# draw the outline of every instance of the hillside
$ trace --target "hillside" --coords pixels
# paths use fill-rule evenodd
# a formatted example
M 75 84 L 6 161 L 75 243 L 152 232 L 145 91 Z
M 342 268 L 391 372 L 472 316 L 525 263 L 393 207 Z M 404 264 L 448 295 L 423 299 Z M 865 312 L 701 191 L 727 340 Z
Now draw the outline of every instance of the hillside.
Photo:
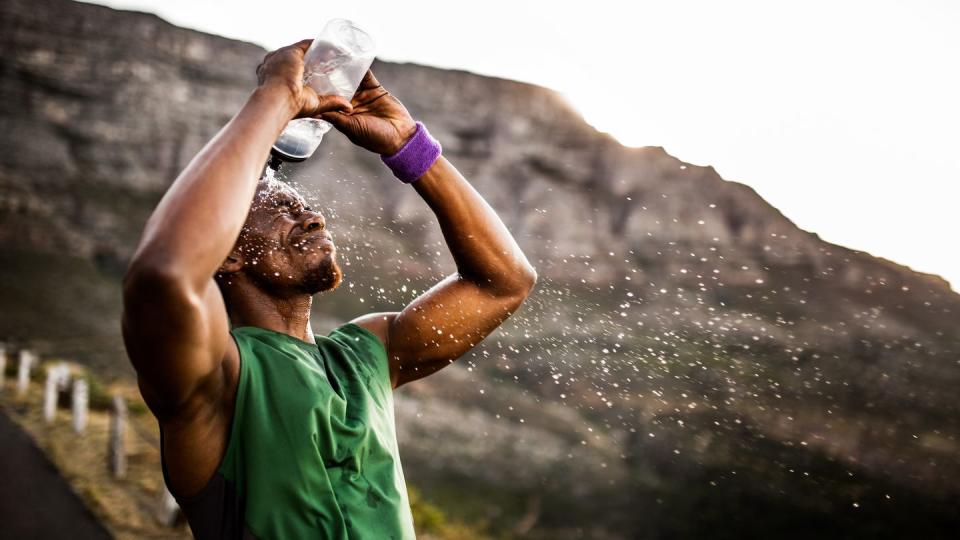
M 451 70 L 377 61 L 376 75 L 443 144 L 447 156 L 499 212 L 541 275 L 537 291 L 523 310 L 467 357 L 435 376 L 397 392 L 398 425 L 407 477 L 460 514 L 539 538 L 620 538 L 805 533 L 828 528 L 839 536 L 902 536 L 904 531 L 934 537 L 959 524 L 951 506 L 960 485 L 960 418 L 955 390 L 960 377 L 960 298 L 942 279 L 827 242 L 795 225 L 745 185 L 724 180 L 711 168 L 692 166 L 658 148 L 627 148 L 590 127 L 553 90 Z M 5 129 L 0 132 L 0 337 L 85 362 L 107 377 L 132 378 L 119 335 L 119 279 L 150 210 L 187 161 L 231 116 L 255 85 L 254 68 L 266 52 L 253 45 L 171 26 L 155 16 L 60 0 L 6 0 L 0 4 L 0 111 Z M 453 268 L 431 215 L 414 191 L 394 181 L 378 160 L 331 132 L 313 160 L 282 172 L 324 211 L 344 258 L 345 284 L 315 301 L 315 331 L 322 332 L 365 311 L 399 308 Z

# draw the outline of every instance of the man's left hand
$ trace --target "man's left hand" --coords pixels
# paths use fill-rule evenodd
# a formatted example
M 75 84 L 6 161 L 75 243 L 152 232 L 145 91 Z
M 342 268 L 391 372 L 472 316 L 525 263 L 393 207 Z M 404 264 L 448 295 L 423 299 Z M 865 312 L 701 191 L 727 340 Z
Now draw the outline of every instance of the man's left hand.
M 368 70 L 351 102 L 353 109 L 351 113 L 329 112 L 321 114 L 320 118 L 331 123 L 334 127 L 348 137 L 351 142 L 378 154 L 387 155 L 395 154 L 416 131 L 416 124 L 406 108 L 377 81 L 372 72 Z

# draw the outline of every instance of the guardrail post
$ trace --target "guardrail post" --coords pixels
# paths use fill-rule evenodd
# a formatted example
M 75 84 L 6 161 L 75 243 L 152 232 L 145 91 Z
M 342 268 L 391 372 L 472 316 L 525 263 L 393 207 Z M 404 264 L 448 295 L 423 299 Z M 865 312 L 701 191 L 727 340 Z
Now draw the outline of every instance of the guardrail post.
M 19 355 L 18 377 L 17 388 L 17 392 L 18 396 L 22 396 L 26 393 L 29 386 L 30 374 L 34 361 L 34 357 L 33 353 L 25 349 L 21 349 Z
M 71 402 L 72 408 L 72 422 L 73 428 L 76 433 L 83 433 L 87 424 L 89 395 L 88 384 L 85 379 L 77 377 L 73 381 Z
M 110 426 L 108 455 L 110 471 L 114 477 L 121 478 L 126 475 L 127 464 L 125 448 L 125 434 L 127 419 L 127 409 L 125 401 L 122 396 L 113 396 Z

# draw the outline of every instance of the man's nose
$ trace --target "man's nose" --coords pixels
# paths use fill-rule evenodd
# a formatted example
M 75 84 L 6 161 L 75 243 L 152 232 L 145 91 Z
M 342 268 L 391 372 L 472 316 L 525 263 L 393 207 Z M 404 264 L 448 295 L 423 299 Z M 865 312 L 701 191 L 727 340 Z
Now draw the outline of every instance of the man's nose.
M 302 226 L 305 231 L 309 232 L 317 229 L 321 230 L 325 229 L 325 219 L 321 214 L 308 212 L 307 217 L 303 222 Z

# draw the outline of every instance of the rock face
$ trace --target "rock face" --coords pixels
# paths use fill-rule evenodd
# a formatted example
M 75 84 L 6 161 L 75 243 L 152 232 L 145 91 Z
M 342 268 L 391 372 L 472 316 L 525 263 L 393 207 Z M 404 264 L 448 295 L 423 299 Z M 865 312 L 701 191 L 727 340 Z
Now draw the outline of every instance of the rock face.
M 828 526 L 847 535 L 937 534 L 957 524 L 948 504 L 960 484 L 957 383 L 960 378 L 960 299 L 942 279 L 825 242 L 798 228 L 746 186 L 721 179 L 712 168 L 689 165 L 657 148 L 628 149 L 590 127 L 554 92 L 526 84 L 416 65 L 376 62 L 377 77 L 442 141 L 445 153 L 502 216 L 542 276 L 536 294 L 510 322 L 455 366 L 397 393 L 398 426 L 408 478 L 439 499 L 448 495 L 496 530 L 527 530 L 535 538 L 625 538 L 696 535 L 721 529 L 751 536 Z M 131 376 L 119 337 L 119 279 L 150 211 L 180 170 L 240 105 L 255 85 L 254 69 L 266 51 L 248 44 L 174 27 L 154 16 L 59 0 L 5 0 L 0 6 L 0 117 L 0 334 L 81 359 L 114 376 Z M 325 211 L 343 252 L 348 284 L 317 299 L 316 320 L 329 326 L 371 310 L 396 310 L 453 268 L 431 214 L 414 191 L 392 180 L 379 161 L 331 132 L 312 161 L 281 171 Z M 891 519 L 894 514 L 916 516 L 915 521 Z

